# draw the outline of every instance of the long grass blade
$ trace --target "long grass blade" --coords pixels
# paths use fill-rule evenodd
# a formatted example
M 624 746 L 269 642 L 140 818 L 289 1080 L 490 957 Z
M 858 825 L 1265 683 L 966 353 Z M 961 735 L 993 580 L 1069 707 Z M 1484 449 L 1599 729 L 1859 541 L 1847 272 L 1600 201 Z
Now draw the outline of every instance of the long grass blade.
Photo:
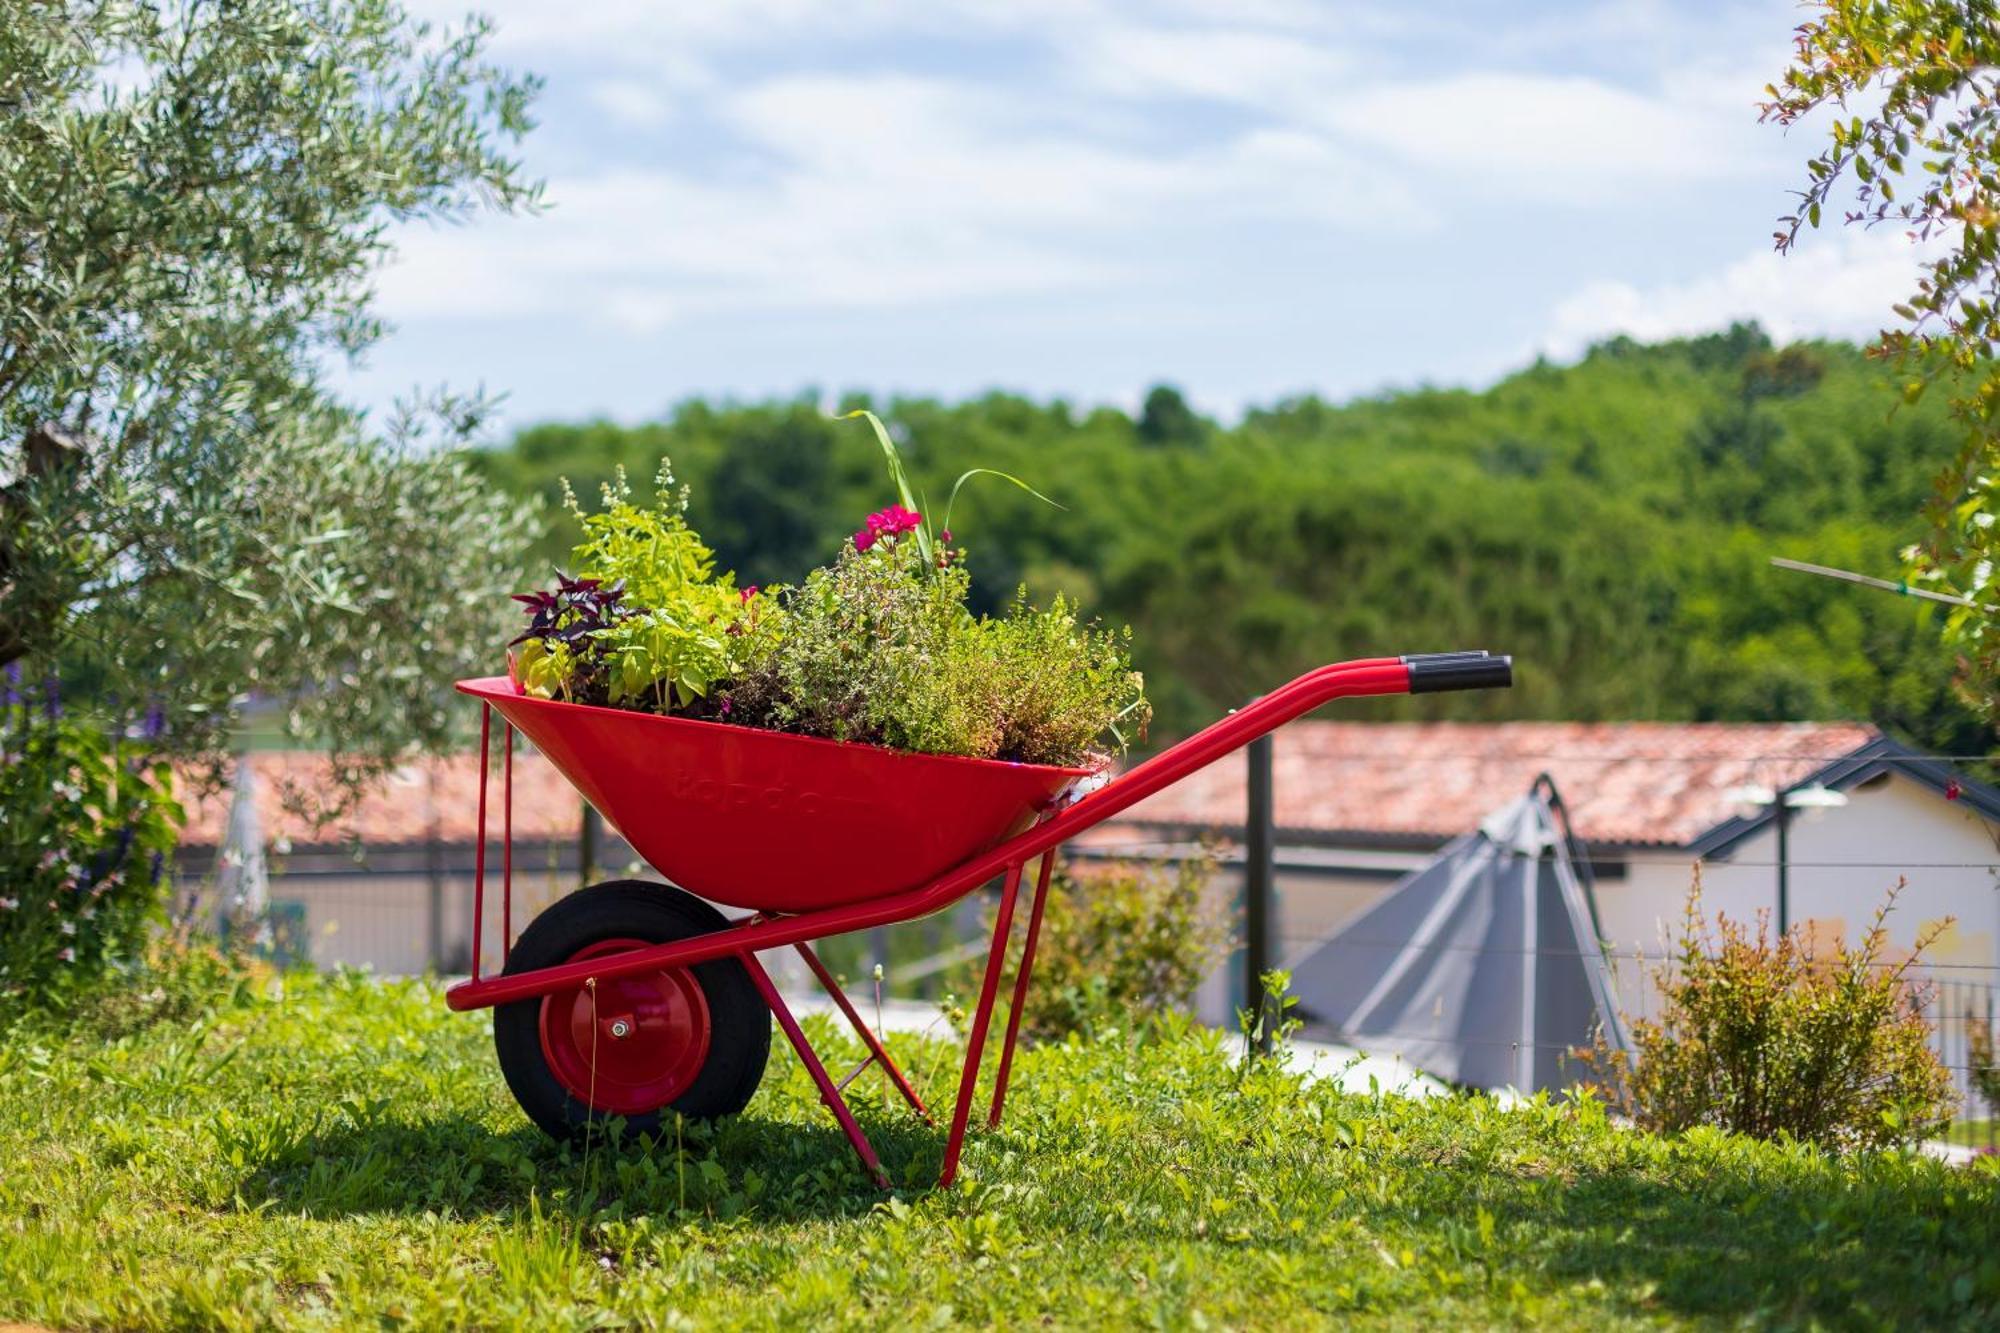
M 990 475 L 1011 483 L 1034 497 L 1059 510 L 1066 510 L 1063 506 L 1017 477 L 996 469 L 980 467 L 968 470 L 957 479 L 949 495 L 942 523 L 943 528 L 949 530 L 951 516 L 959 490 L 970 479 L 979 475 Z
M 902 505 L 914 512 L 923 514 L 922 499 L 912 486 L 898 448 L 881 420 L 871 410 L 857 409 L 842 416 L 840 420 L 865 419 L 872 428 L 885 457 L 892 481 L 898 492 Z M 927 568 L 935 562 L 927 521 L 914 531 Z

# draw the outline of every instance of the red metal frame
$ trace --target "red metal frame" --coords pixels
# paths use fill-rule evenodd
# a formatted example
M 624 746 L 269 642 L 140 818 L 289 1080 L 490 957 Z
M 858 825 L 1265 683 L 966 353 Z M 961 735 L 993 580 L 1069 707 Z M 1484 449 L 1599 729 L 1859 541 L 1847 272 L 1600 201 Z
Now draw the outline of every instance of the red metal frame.
M 879 1038 L 860 1016 L 842 989 L 808 944 L 798 943 L 795 947 L 817 979 L 847 1019 L 870 1053 L 868 1059 L 853 1072 L 858 1073 L 870 1063 L 877 1064 L 914 1112 L 926 1123 L 932 1123 L 930 1114 L 918 1094 L 894 1061 Z
M 920 1098 L 809 945 L 809 941 L 930 915 L 999 877 L 1002 888 L 982 985 L 968 1038 L 939 1184 L 948 1187 L 957 1172 L 1005 961 L 1023 870 L 1037 856 L 1041 860 L 987 1122 L 999 1126 L 1055 853 L 1063 843 L 1285 723 L 1338 698 L 1406 693 L 1412 689 L 1413 661 L 1400 658 L 1376 658 L 1328 665 L 1293 680 L 1046 817 L 1030 828 L 921 887 L 861 902 L 791 914 L 760 912 L 706 935 L 511 975 L 479 975 L 487 829 L 486 794 L 492 704 L 484 705 L 472 978 L 447 991 L 448 1006 L 462 1011 L 533 998 L 586 984 L 733 956 L 743 964 L 870 1175 L 886 1187 L 887 1175 L 839 1091 L 756 956 L 758 950 L 794 946 L 865 1045 L 875 1062 L 918 1115 L 930 1119 Z M 503 961 L 511 944 L 511 767 L 513 726 L 507 723 L 503 823 Z
M 1054 851 L 1042 855 L 1028 929 L 1010 1003 L 1008 1023 L 988 1118 L 988 1128 L 997 1128 L 1001 1122 L 1007 1085 L 1018 1034 L 1020 1018 L 1026 996 L 1054 862 Z

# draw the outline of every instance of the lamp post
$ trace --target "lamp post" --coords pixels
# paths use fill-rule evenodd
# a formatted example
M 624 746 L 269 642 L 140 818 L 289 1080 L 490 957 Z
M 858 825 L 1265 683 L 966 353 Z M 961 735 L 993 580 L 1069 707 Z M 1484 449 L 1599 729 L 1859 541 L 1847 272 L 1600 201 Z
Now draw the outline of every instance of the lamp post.
M 1776 846 L 1776 917 L 1780 938 L 1788 932 L 1791 920 L 1789 900 L 1789 830 L 1793 811 L 1842 807 L 1848 803 L 1848 796 L 1817 781 L 1803 780 L 1776 791 L 1764 786 L 1748 785 L 1730 789 L 1726 796 L 1735 803 L 1758 808 L 1773 808 Z

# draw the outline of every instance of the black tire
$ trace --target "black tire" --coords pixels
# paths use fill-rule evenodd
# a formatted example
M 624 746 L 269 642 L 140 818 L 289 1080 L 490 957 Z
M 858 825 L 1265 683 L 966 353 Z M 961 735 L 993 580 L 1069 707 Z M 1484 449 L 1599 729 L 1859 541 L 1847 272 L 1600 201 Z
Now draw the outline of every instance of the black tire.
M 715 908 L 682 890 L 650 881 L 618 880 L 590 886 L 556 902 L 529 925 L 511 951 L 505 975 L 561 964 L 598 941 L 623 938 L 663 943 L 724 929 L 729 923 Z M 731 957 L 698 964 L 691 971 L 701 989 L 710 1015 L 709 1053 L 693 1082 L 670 1104 L 648 1113 L 624 1115 L 629 1133 L 655 1132 L 669 1111 L 694 1120 L 740 1113 L 755 1093 L 766 1066 L 771 1038 L 772 1014 L 742 964 Z M 502 1072 L 521 1109 L 542 1129 L 557 1140 L 577 1138 L 609 1117 L 570 1092 L 550 1069 L 542 1047 L 540 1028 L 542 998 L 533 998 L 495 1007 L 494 1040 Z

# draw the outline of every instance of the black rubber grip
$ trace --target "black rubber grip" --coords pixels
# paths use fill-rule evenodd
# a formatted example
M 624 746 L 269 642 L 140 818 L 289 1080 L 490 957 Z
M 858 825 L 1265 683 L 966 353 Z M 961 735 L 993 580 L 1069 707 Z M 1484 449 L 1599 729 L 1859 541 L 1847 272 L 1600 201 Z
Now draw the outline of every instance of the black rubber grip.
M 1460 690 L 1509 688 L 1513 682 L 1511 657 L 1477 651 L 1412 655 L 1401 658 L 1409 672 L 1409 693 L 1414 694 Z

